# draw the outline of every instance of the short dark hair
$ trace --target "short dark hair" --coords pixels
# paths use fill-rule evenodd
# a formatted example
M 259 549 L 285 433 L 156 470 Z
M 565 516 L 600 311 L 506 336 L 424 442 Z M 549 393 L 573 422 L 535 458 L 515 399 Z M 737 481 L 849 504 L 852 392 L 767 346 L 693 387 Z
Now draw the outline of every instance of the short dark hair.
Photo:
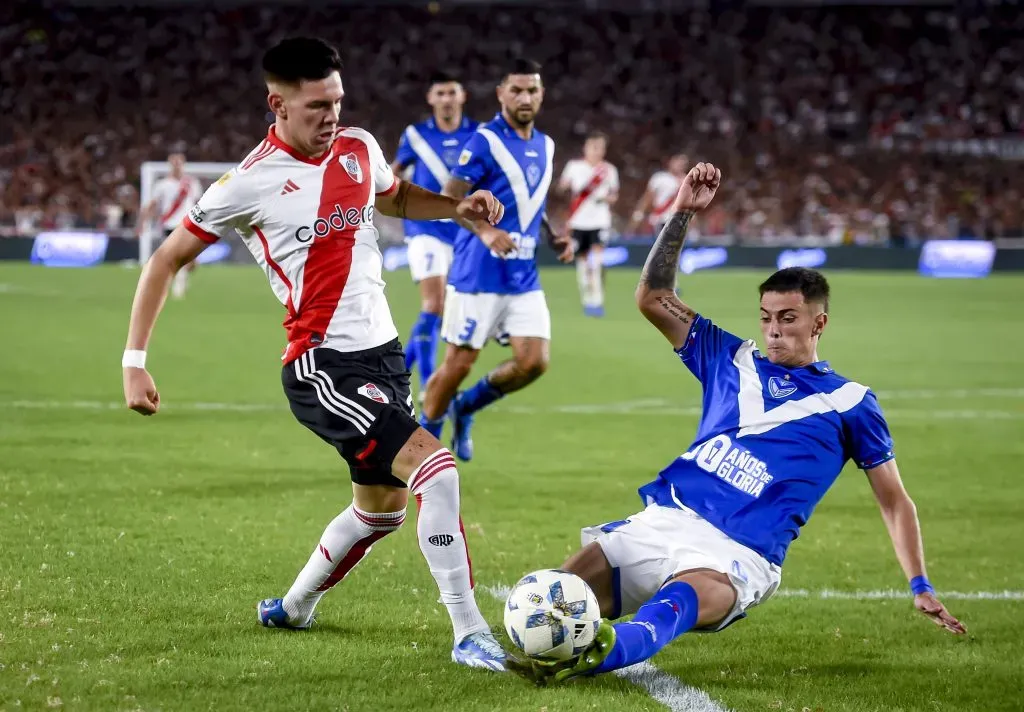
M 300 37 L 292 37 L 283 40 L 265 52 L 262 62 L 262 67 L 266 81 L 296 84 L 304 80 L 313 81 L 325 79 L 334 72 L 342 72 L 342 63 L 337 49 L 320 38 Z
M 503 83 L 512 75 L 527 75 L 540 74 L 542 69 L 542 65 L 533 60 L 526 58 L 520 57 L 512 60 L 506 65 L 501 81 Z
M 452 73 L 447 71 L 439 70 L 432 73 L 429 78 L 428 88 L 432 87 L 437 84 L 456 83 L 461 83 L 459 79 Z
M 829 284 L 823 274 L 816 270 L 804 267 L 789 267 L 777 271 L 759 285 L 759 291 L 761 297 L 767 292 L 787 293 L 792 292 L 800 292 L 808 303 L 814 302 L 822 304 L 825 312 L 828 312 L 830 292 Z
M 592 130 L 586 134 L 585 139 L 588 141 L 594 139 L 598 139 L 603 140 L 606 144 L 609 142 L 609 138 L 607 134 L 599 130 Z

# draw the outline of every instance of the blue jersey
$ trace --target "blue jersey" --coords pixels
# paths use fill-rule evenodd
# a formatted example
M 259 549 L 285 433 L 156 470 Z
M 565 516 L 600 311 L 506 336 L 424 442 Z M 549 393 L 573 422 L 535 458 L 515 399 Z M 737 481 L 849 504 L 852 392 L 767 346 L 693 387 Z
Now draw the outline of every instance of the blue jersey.
M 456 237 L 454 261 L 448 276 L 449 283 L 460 293 L 518 294 L 541 289 L 535 256 L 539 239 L 541 218 L 545 209 L 547 192 L 552 178 L 554 146 L 553 139 L 534 129 L 530 139 L 520 138 L 499 113 L 493 120 L 481 126 L 465 145 L 451 176 L 470 183 L 473 190 L 490 190 L 505 207 L 504 217 L 496 226 L 509 233 L 518 248 L 510 256 L 503 258 L 490 251 L 477 236 L 461 227 Z
M 414 165 L 411 182 L 426 189 L 440 193 L 447 182 L 451 170 L 456 164 L 462 147 L 480 124 L 467 118 L 452 132 L 445 132 L 438 128 L 433 118 L 407 127 L 402 135 L 395 160 L 402 166 Z M 453 243 L 459 226 L 451 220 L 431 221 L 403 220 L 406 238 L 429 234 L 449 244 Z
M 693 446 L 638 491 L 645 502 L 693 510 L 731 538 L 757 552 L 770 562 L 781 565 L 788 547 L 850 458 L 862 469 L 871 469 L 893 458 L 893 444 L 886 421 L 872 391 L 837 374 L 824 361 L 796 368 L 773 364 L 756 350 L 754 341 L 744 341 L 698 315 L 692 325 L 686 343 L 676 353 L 703 385 L 703 412 Z

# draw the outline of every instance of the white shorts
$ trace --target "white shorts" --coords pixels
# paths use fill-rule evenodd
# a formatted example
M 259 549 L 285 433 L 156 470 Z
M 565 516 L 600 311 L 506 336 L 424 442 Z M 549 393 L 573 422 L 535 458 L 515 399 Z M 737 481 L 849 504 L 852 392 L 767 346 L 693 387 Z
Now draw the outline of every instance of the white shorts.
M 503 341 L 508 337 L 533 337 L 551 340 L 550 315 L 543 291 L 538 290 L 520 294 L 460 293 L 449 286 L 446 294 L 441 332 L 442 338 L 448 343 L 480 350 L 490 338 Z
M 727 575 L 736 591 L 737 599 L 733 608 L 719 624 L 702 630 L 718 631 L 745 615 L 747 609 L 762 603 L 773 595 L 781 583 L 781 568 L 745 546 L 731 539 L 692 510 L 671 508 L 651 503 L 645 510 L 623 521 L 582 529 L 582 546 L 597 541 L 613 569 L 616 586 L 616 617 L 633 613 L 675 575 L 683 571 L 701 568 L 710 569 Z
M 417 283 L 425 279 L 433 277 L 446 277 L 450 269 L 454 256 L 453 246 L 431 235 L 417 235 L 407 239 L 407 248 L 408 262 L 413 281 Z

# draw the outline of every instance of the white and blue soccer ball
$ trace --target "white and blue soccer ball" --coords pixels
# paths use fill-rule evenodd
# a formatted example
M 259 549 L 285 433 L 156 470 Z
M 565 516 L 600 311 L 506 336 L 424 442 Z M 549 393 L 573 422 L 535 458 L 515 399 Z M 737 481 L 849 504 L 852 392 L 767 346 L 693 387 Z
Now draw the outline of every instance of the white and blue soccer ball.
M 559 570 L 539 570 L 526 575 L 514 586 L 507 599 L 504 612 L 504 624 L 508 635 L 516 646 L 529 657 L 553 661 L 570 660 L 582 654 L 593 642 L 600 623 L 600 609 L 596 597 L 585 581 L 574 574 Z

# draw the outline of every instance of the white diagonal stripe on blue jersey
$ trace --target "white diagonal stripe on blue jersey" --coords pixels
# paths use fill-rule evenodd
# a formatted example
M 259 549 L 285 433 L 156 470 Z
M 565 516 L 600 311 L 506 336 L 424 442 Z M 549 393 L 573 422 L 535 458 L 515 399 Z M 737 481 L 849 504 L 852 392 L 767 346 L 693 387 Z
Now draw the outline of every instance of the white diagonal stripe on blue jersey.
M 503 172 L 514 194 L 519 219 L 520 231 L 525 232 L 537 215 L 545 201 L 552 176 L 554 141 L 545 135 L 546 161 L 545 170 L 535 192 L 531 195 L 521 166 L 497 135 L 489 129 L 481 127 L 478 131 L 484 136 L 488 143 L 493 157 Z
M 748 340 L 738 348 L 733 360 L 739 375 L 738 403 L 740 412 L 738 437 L 765 433 L 779 426 L 814 415 L 835 412 L 841 413 L 851 410 L 863 400 L 868 391 L 867 387 L 852 381 L 829 393 L 818 393 L 792 400 L 766 411 L 763 395 L 763 387 L 754 362 L 755 342 Z
M 409 145 L 416 154 L 419 159 L 427 168 L 442 190 L 450 177 L 449 169 L 426 140 L 412 124 L 406 128 L 405 135 Z

